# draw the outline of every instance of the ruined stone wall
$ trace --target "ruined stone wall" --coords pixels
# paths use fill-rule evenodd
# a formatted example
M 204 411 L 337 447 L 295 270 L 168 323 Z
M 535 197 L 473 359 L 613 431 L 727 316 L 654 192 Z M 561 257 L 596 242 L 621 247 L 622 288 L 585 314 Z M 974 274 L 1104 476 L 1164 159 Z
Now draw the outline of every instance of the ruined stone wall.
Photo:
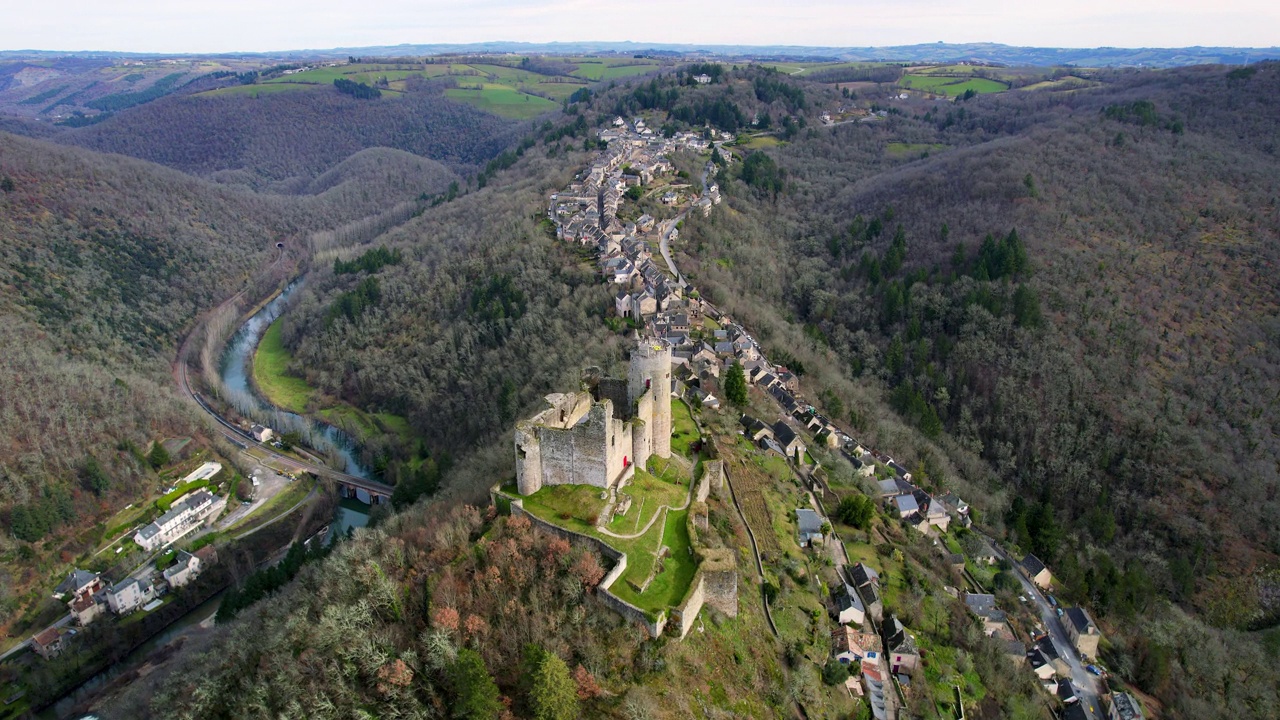
M 525 495 L 533 494 L 542 488 L 541 447 L 533 427 L 527 424 L 523 423 L 516 426 L 514 441 L 516 453 L 516 469 L 517 487 L 520 494 Z
M 653 440 L 652 453 L 662 457 L 669 457 L 672 422 L 670 399 L 672 383 L 671 372 L 671 350 L 669 344 L 661 340 L 650 339 L 640 341 L 632 353 L 628 375 L 628 396 L 633 403 L 647 392 L 652 392 L 654 405 L 651 419 L 645 419 L 651 427 L 651 435 Z
M 612 417 L 612 403 L 606 400 L 592 405 L 585 419 L 566 429 L 536 425 L 534 429 L 541 460 L 541 485 L 578 484 L 608 487 L 621 471 L 622 459 L 616 450 L 621 442 L 628 450 L 631 443 L 624 441 L 622 423 Z
M 595 396 L 598 401 L 608 399 L 614 404 L 614 416 L 620 419 L 631 419 L 631 405 L 627 396 L 627 381 L 623 379 L 606 377 L 600 379 L 595 388 Z
M 725 477 L 722 462 L 718 460 L 710 461 L 704 461 L 702 479 L 699 483 L 696 490 L 695 501 L 700 502 L 705 502 L 713 490 L 718 496 L 724 487 Z
M 631 424 L 617 419 L 611 415 L 606 418 L 610 428 L 608 438 L 609 445 L 605 449 L 606 456 L 604 469 L 607 486 L 611 487 L 616 485 L 628 467 L 633 464 L 633 428 Z
M 723 468 L 717 460 L 703 464 L 703 470 L 687 520 L 687 528 L 694 552 L 699 562 L 697 571 L 689 589 L 679 605 L 671 612 L 671 623 L 681 639 L 691 630 L 698 614 L 705 604 L 733 617 L 738 615 L 738 602 L 736 557 L 731 549 L 706 547 L 701 534 L 708 531 L 708 508 L 705 501 L 716 481 L 723 483 Z

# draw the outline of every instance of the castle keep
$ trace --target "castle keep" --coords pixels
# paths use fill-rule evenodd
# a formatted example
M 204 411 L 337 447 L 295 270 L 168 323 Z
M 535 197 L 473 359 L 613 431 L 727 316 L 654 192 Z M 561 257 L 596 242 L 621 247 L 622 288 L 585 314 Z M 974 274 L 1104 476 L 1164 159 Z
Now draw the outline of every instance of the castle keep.
M 639 340 L 631 356 L 627 380 L 604 378 L 588 380 L 579 392 L 549 394 L 545 399 L 548 406 L 533 417 L 517 424 L 515 431 L 517 485 L 520 495 L 530 495 L 546 485 L 578 484 L 609 488 L 616 486 L 637 464 L 643 467 L 651 455 L 670 457 L 671 418 L 671 347 L 661 339 Z

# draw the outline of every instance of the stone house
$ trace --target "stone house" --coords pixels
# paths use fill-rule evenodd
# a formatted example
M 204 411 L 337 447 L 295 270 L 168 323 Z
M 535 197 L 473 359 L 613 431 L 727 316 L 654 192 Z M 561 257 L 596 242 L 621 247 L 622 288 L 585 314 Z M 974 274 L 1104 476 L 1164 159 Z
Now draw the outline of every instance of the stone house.
M 1050 589 L 1052 582 L 1052 578 L 1051 574 L 1044 564 L 1035 555 L 1027 554 L 1019 565 L 1024 574 L 1037 586 L 1042 589 Z
M 264 443 L 270 441 L 274 434 L 271 428 L 256 424 L 251 427 L 250 434 L 256 441 Z
M 1065 628 L 1070 639 L 1078 652 L 1083 656 L 1092 658 L 1097 657 L 1098 647 L 1101 635 L 1096 625 L 1092 620 L 1087 611 L 1080 607 L 1066 608 L 1062 617 Z
M 881 648 L 881 639 L 873 634 L 860 632 L 850 625 L 842 625 L 831 633 L 833 654 L 840 663 L 849 664 L 855 661 L 860 661 L 867 657 L 868 653 L 879 653 Z
M 914 639 L 906 630 L 905 626 L 895 617 L 891 617 L 884 627 L 885 637 L 885 656 L 889 663 L 891 671 L 895 674 L 914 674 L 920 667 L 920 654 Z
M 866 612 L 865 606 L 857 594 L 856 589 L 846 583 L 842 587 L 833 591 L 831 614 L 833 618 L 838 624 L 847 625 L 861 626 L 865 620 Z
M 179 588 L 196 578 L 201 572 L 201 562 L 199 558 L 184 551 L 178 553 L 173 565 L 163 571 L 163 576 L 170 588 Z
M 804 463 L 804 456 L 808 449 L 798 435 L 785 421 L 780 420 L 773 425 L 773 435 L 782 449 L 784 455 L 800 463 Z
M 862 563 L 858 563 L 852 566 L 844 566 L 843 570 L 848 582 L 856 591 L 862 601 L 867 613 L 878 622 L 883 617 L 883 604 L 880 592 L 880 582 L 878 574 L 873 568 Z
M 1004 629 L 1007 618 L 1006 614 L 997 607 L 994 594 L 964 593 L 964 601 L 970 612 L 982 620 L 984 634 L 990 637 Z
M 823 544 L 825 535 L 822 531 L 823 519 L 816 511 L 806 508 L 796 509 L 798 532 L 798 541 L 801 548 L 809 547 L 815 544 Z

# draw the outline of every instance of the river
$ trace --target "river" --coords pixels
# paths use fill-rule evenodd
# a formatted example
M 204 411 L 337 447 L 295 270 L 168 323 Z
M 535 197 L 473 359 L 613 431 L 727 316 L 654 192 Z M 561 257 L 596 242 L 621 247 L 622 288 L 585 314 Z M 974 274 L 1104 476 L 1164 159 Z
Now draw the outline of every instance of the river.
M 274 427 L 302 432 L 314 449 L 340 457 L 345 463 L 345 472 L 367 478 L 369 474 L 356 457 L 357 445 L 351 436 L 336 427 L 274 407 L 255 392 L 248 378 L 251 359 L 264 332 L 284 311 L 289 297 L 302 286 L 300 279 L 295 281 L 248 319 L 229 341 L 221 362 L 221 377 L 231 401 L 245 411 L 244 404 L 251 404 L 255 414 L 267 414 L 275 417 Z M 77 704 L 123 673 L 142 665 L 151 654 L 184 635 L 211 628 L 222 597 L 221 591 L 194 609 L 134 650 L 122 660 L 90 678 L 71 693 L 36 715 L 42 720 L 53 720 L 66 717 Z M 330 533 L 345 533 L 354 528 L 366 526 L 369 519 L 368 506 L 356 500 L 344 499 L 338 504 Z
M 306 438 L 309 445 L 322 454 L 336 455 L 344 462 L 343 472 L 360 477 L 369 478 L 368 470 L 358 461 L 356 454 L 357 445 L 352 437 L 340 429 L 326 423 L 304 417 L 271 405 L 254 391 L 248 377 L 252 357 L 265 331 L 283 312 L 290 296 L 302 286 L 303 279 L 291 283 L 278 295 L 247 320 L 229 341 L 221 361 L 221 377 L 229 399 L 245 415 L 268 415 L 275 419 L 271 425 L 280 432 L 296 430 Z

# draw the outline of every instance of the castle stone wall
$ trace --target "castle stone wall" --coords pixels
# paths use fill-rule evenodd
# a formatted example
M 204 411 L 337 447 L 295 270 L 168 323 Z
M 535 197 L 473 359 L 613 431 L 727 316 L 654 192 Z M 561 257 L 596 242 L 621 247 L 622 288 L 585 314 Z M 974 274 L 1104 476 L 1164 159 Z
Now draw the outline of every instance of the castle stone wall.
M 633 435 L 633 454 L 636 464 L 643 468 L 652 454 L 653 448 L 652 418 L 653 414 L 653 394 L 646 392 L 635 403 L 635 417 L 632 421 Z

